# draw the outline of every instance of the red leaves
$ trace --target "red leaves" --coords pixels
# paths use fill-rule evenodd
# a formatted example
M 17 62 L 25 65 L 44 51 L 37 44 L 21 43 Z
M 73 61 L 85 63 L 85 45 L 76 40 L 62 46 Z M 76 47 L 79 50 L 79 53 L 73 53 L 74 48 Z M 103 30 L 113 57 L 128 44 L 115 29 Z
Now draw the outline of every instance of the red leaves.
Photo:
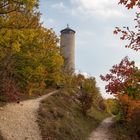
M 114 34 L 122 33 L 122 37 L 121 35 L 120 39 L 123 40 L 127 39 L 128 33 L 127 32 L 122 30 L 118 27 L 116 27 L 114 31 Z
M 114 34 L 118 34 L 117 30 L 114 30 L 113 34 L 114 32 Z
M 136 22 L 135 29 L 137 30 L 130 30 L 129 27 L 124 27 L 124 29 L 121 29 L 117 27 L 115 29 L 114 34 L 116 34 L 120 33 L 121 35 L 120 39 L 123 40 L 128 40 L 129 42 L 129 44 L 125 45 L 126 48 L 130 48 L 136 51 L 138 51 L 140 48 L 140 12 L 139 12 L 137 13 L 136 14 L 136 18 L 134 19 L 137 23 Z M 134 9 L 132 8 L 137 7 L 139 11 L 140 5 L 140 0 L 119 0 L 119 4 L 121 4 L 126 5 L 124 6 L 128 8 L 126 9 Z
M 137 69 L 137 67 L 135 67 L 135 62 L 133 61 L 129 61 L 128 57 L 126 57 L 118 64 L 113 66 L 111 70 L 110 69 L 110 73 L 105 75 L 105 76 L 102 75 L 100 76 L 102 80 L 108 82 L 108 83 L 105 88 L 106 88 L 106 92 L 110 93 L 111 94 L 116 94 L 126 92 L 125 90 L 129 84 L 128 83 L 136 79 L 132 78 L 135 73 L 136 73 Z
M 129 44 L 125 45 L 126 48 L 130 48 L 136 51 L 138 51 L 140 48 L 140 31 L 139 33 L 140 29 L 140 13 L 136 13 L 138 14 L 136 19 L 134 20 L 136 20 L 138 25 L 135 27 L 137 30 L 138 31 L 133 31 L 128 28 L 130 27 L 124 27 L 124 29 L 123 30 L 118 27 L 115 28 L 114 33 L 115 34 L 116 34 L 120 33 L 121 35 L 120 39 L 123 40 L 128 40 L 129 42 Z
M 116 27 L 113 33 L 116 34 L 117 34 L 122 31 L 120 29 L 119 27 Z
M 140 1 L 138 0 L 120 0 L 119 3 L 120 4 L 126 5 L 125 6 L 129 9 L 135 8 L 133 7 L 135 6 L 139 8 L 140 8 Z

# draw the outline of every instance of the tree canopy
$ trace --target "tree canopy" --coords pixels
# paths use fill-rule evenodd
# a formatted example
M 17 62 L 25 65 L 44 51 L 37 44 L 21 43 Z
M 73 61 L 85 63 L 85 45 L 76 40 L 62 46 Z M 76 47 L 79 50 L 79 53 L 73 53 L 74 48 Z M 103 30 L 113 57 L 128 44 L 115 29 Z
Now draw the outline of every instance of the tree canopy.
M 124 26 L 122 30 L 120 27 L 116 27 L 115 31 L 114 29 L 114 34 L 116 34 L 120 33 L 121 35 L 120 39 L 123 40 L 127 40 L 130 42 L 124 46 L 127 48 L 130 48 L 136 51 L 138 51 L 140 48 L 140 11 L 139 13 L 140 7 L 140 0 L 120 0 L 119 3 L 120 4 L 122 4 L 129 9 L 133 9 L 135 6 L 136 11 L 137 9 L 136 16 L 134 19 L 135 23 L 136 21 L 135 27 L 134 25 L 135 30 L 130 29 L 129 26 L 129 25 L 125 27 Z
M 28 92 L 26 93 L 32 94 L 33 89 L 45 86 L 45 80 L 52 78 L 55 83 L 59 80 L 61 67 L 63 64 L 63 60 L 59 52 L 58 41 L 59 41 L 53 30 L 44 28 L 40 22 L 40 14 L 38 11 L 38 0 L 21 0 L 20 2 L 15 0 L 2 0 L 0 3 L 0 49 L 0 84 L 1 94 L 5 94 L 9 97 L 13 99 L 17 98 L 19 93 Z

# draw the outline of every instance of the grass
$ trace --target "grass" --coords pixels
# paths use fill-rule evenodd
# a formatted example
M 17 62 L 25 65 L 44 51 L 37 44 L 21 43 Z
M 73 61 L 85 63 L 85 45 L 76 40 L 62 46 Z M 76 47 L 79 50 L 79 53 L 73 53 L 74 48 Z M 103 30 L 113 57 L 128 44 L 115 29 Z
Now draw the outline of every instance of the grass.
M 6 103 L 6 97 L 2 95 L 1 94 L 0 92 L 0 107 L 4 106 Z
M 18 98 L 19 98 L 19 101 L 29 100 L 30 99 L 34 99 L 40 97 L 42 95 L 44 95 L 51 92 L 52 91 L 56 90 L 52 88 L 47 88 L 49 89 L 47 89 L 39 90 L 41 89 L 35 90 L 34 91 L 32 94 L 33 95 L 25 94 L 26 93 L 21 93 Z M 13 101 L 12 99 L 12 101 L 7 98 L 7 97 L 2 95 L 1 97 L 0 95 L 0 107 L 4 106 L 5 104 L 6 106 L 6 103 L 12 102 L 16 102 L 18 101 L 14 99 Z
M 86 140 L 89 135 L 97 126 L 107 115 L 106 113 L 100 111 L 96 108 L 92 108 L 92 109 L 91 113 L 87 116 L 83 116 L 83 115 L 81 112 L 79 105 L 74 101 L 67 95 L 63 93 L 57 93 L 59 94 L 54 95 L 43 101 L 42 102 L 40 106 L 38 121 L 41 131 L 43 138 L 43 140 Z
M 7 103 L 5 102 L 1 102 L 0 100 L 0 107 L 2 107 Z
M 20 95 L 20 99 L 21 101 L 25 100 L 38 98 L 39 96 L 44 95 L 54 90 L 53 88 L 47 88 L 49 89 L 45 89 L 41 90 L 41 89 L 36 90 L 35 89 L 31 95 L 27 94 L 24 93 Z
M 135 138 L 131 138 L 130 134 L 126 126 L 123 124 L 116 122 L 112 127 L 112 133 L 115 135 L 116 139 L 117 140 L 135 140 Z
M 112 133 L 115 135 L 116 139 L 117 140 L 140 140 L 140 135 L 139 137 L 136 133 L 135 128 L 131 127 L 131 128 L 126 125 L 122 123 L 116 122 L 112 127 Z

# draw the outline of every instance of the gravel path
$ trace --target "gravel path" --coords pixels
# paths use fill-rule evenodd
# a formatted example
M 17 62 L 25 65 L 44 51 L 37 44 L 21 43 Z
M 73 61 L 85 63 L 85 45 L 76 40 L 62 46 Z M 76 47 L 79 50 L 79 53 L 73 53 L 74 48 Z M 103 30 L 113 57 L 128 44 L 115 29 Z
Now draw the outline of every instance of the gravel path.
M 95 130 L 95 132 L 94 130 L 89 138 L 89 140 L 115 140 L 115 139 L 111 133 L 110 130 L 111 125 L 114 123 L 113 118 L 114 117 L 109 117 L 104 120 L 103 121 Z
M 41 135 L 37 122 L 37 112 L 39 108 L 39 105 L 40 101 L 48 97 L 57 92 L 57 90 L 46 95 L 40 97 L 36 99 L 29 100 L 23 101 L 22 102 L 18 104 L 16 103 L 12 103 L 8 104 L 2 108 L 0 110 L 0 130 L 2 134 L 6 140 L 41 140 Z

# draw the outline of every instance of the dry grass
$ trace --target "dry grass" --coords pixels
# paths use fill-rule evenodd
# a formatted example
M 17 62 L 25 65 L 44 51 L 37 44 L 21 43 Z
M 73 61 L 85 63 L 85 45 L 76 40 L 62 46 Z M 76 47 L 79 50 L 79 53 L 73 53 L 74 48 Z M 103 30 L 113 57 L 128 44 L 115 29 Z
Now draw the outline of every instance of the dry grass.
M 38 97 L 46 94 L 51 92 L 52 91 L 56 90 L 52 88 L 48 88 L 50 89 L 42 89 L 44 90 L 40 89 L 34 90 L 32 94 L 31 95 L 23 93 L 24 94 L 21 93 L 19 98 L 20 98 L 21 101 L 25 100 L 38 98 Z
M 115 135 L 116 139 L 117 140 L 140 140 L 140 138 L 136 133 L 135 131 L 134 133 L 134 129 L 132 126 L 131 128 L 129 127 L 125 124 L 118 122 L 117 122 L 112 126 L 112 130 L 111 128 L 113 134 Z
M 42 132 L 43 140 L 85 140 L 93 130 L 95 128 L 96 128 L 99 123 L 102 120 L 107 116 L 105 113 L 100 111 L 95 108 L 91 109 L 93 110 L 92 113 L 91 112 L 89 116 L 83 116 L 80 109 L 79 105 L 74 101 L 67 95 L 62 93 L 60 93 L 56 95 L 51 97 L 47 100 L 42 101 L 42 103 L 40 106 L 39 114 L 39 118 L 38 120 L 41 131 Z

